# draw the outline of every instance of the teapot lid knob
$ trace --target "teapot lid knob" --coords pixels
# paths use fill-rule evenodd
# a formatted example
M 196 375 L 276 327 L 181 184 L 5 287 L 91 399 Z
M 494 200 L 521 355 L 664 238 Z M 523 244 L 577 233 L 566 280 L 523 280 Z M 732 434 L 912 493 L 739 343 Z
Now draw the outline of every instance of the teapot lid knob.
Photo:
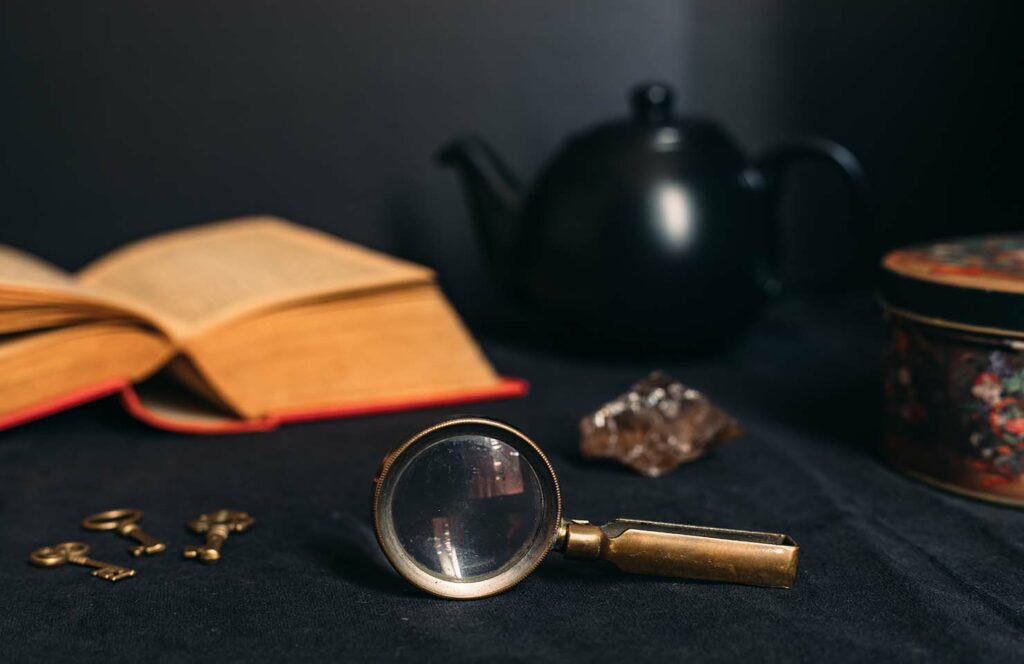
M 674 94 L 670 86 L 662 83 L 646 83 L 634 87 L 630 95 L 630 99 L 634 120 L 647 124 L 662 124 L 667 122 L 671 119 Z

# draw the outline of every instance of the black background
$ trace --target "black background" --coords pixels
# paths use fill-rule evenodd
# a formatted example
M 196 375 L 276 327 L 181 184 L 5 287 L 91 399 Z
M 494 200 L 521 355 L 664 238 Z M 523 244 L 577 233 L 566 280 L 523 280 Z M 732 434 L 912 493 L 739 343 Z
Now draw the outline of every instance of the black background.
M 434 167 L 433 150 L 454 135 L 473 130 L 491 141 L 526 180 L 569 132 L 626 112 L 626 90 L 637 81 L 661 78 L 677 88 L 679 110 L 715 116 L 753 153 L 790 136 L 815 133 L 843 143 L 861 158 L 872 185 L 879 247 L 951 234 L 1022 226 L 1018 155 L 1023 151 L 1021 84 L 1024 56 L 1010 3 L 813 1 L 641 2 L 337 2 L 203 2 L 4 2 L 1 68 L 4 160 L 0 191 L 5 216 L 0 241 L 22 247 L 71 270 L 131 239 L 192 223 L 267 211 L 437 267 L 449 292 L 470 319 L 489 300 L 474 236 L 453 174 Z M 835 247 L 832 219 L 836 201 L 796 208 L 803 241 L 797 258 L 809 268 L 828 269 Z M 834 192 L 836 187 L 812 177 L 803 190 Z
M 593 565 L 550 560 L 515 591 L 484 602 L 452 603 L 421 596 L 394 576 L 375 547 L 368 517 L 370 479 L 383 452 L 447 412 L 433 411 L 297 426 L 267 434 L 205 440 L 153 431 L 132 422 L 112 399 L 0 434 L 0 650 L 11 660 L 368 660 L 735 659 L 965 661 L 1019 659 L 1024 633 L 1022 513 L 956 498 L 903 478 L 876 459 L 880 322 L 870 298 L 854 295 L 825 305 L 788 301 L 774 307 L 741 346 L 720 356 L 661 364 L 735 413 L 750 433 L 706 459 L 657 482 L 579 460 L 575 419 L 649 370 L 652 365 L 565 358 L 490 342 L 487 349 L 500 371 L 532 380 L 527 399 L 471 407 L 520 425 L 549 451 L 562 480 L 568 516 L 601 519 L 623 516 L 788 532 L 804 547 L 798 586 L 790 591 L 630 578 Z M 863 161 L 875 194 L 873 228 L 881 248 L 928 237 L 1022 226 L 1019 190 L 1022 49 L 1010 3 L 921 2 L 443 2 L 9 2 L 2 5 L 2 155 L 0 239 L 72 269 L 129 240 L 200 221 L 251 213 L 273 213 L 433 265 L 469 320 L 489 299 L 476 245 L 454 176 L 432 164 L 432 151 L 451 136 L 472 129 L 490 139 L 522 176 L 529 176 L 570 130 L 625 112 L 625 91 L 637 81 L 658 77 L 676 86 L 681 109 L 716 116 L 753 152 L 789 136 L 814 132 L 848 145 Z M 36 570 L 24 561 L 32 547 L 74 537 L 90 542 L 98 559 L 131 563 L 117 537 L 79 532 L 75 523 L 88 512 L 123 505 L 146 509 L 145 527 L 173 544 L 170 552 L 138 562 L 139 577 L 111 586 L 77 569 Z M 228 541 L 221 566 L 209 568 L 179 560 L 186 519 L 223 505 L 252 511 L 258 521 L 252 532 Z M 810 268 L 829 261 L 831 199 L 794 207 L 806 238 L 800 257 Z M 833 191 L 810 175 L 802 191 Z

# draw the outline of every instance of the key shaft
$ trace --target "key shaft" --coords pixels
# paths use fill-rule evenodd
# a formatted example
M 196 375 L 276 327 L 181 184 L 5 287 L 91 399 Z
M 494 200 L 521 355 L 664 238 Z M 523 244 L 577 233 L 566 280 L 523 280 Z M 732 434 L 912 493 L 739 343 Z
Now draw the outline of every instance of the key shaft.
M 130 547 L 129 551 L 132 555 L 137 557 L 146 554 L 154 554 L 166 550 L 166 545 L 150 535 L 146 533 L 135 523 L 130 523 L 125 525 L 118 529 L 119 534 L 132 538 L 140 544 Z

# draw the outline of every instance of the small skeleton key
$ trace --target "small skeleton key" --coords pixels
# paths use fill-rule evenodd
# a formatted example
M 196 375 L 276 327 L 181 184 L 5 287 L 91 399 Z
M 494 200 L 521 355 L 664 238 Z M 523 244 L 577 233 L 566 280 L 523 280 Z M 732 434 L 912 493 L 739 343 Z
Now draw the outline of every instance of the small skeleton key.
M 213 564 L 219 561 L 221 546 L 231 532 L 243 532 L 253 525 L 254 519 L 245 512 L 222 509 L 215 512 L 202 515 L 198 518 L 187 522 L 188 528 L 197 534 L 206 534 L 206 541 L 204 545 L 194 545 L 186 546 L 184 553 L 184 558 L 197 558 L 207 564 Z
M 154 554 L 166 550 L 166 545 L 141 530 L 138 524 L 143 515 L 143 511 L 136 509 L 117 509 L 93 514 L 83 519 L 81 523 L 82 527 L 89 530 L 97 530 L 101 531 L 116 530 L 118 534 L 134 539 L 140 543 L 129 548 L 130 553 L 136 557 L 146 554 Z
M 94 560 L 86 556 L 91 549 L 87 544 L 80 542 L 65 542 L 52 546 L 45 546 L 37 549 L 30 554 L 30 563 L 42 567 L 54 567 L 70 563 L 94 568 L 90 575 L 103 579 L 114 582 L 136 575 L 135 570 Z

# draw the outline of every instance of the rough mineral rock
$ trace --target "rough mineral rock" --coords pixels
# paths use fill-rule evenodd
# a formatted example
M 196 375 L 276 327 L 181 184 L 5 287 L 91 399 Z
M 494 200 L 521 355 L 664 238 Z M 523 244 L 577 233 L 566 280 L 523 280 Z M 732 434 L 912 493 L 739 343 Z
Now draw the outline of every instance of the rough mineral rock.
M 663 372 L 656 371 L 631 387 L 629 391 L 580 420 L 581 452 L 585 458 L 613 458 L 643 474 L 652 477 L 663 475 L 681 464 L 697 459 L 719 445 L 742 434 L 742 429 L 735 420 L 717 408 L 701 393 L 685 386 Z

